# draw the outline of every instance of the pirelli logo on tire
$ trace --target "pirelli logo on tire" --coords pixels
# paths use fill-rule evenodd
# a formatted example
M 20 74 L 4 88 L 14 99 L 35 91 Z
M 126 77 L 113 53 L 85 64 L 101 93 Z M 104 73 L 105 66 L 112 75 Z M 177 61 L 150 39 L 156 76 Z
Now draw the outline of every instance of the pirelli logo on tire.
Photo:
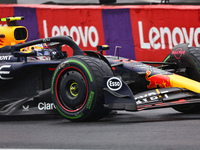
M 87 109 L 90 109 L 94 98 L 94 93 L 95 92 L 91 91 L 89 97 L 87 105 Z

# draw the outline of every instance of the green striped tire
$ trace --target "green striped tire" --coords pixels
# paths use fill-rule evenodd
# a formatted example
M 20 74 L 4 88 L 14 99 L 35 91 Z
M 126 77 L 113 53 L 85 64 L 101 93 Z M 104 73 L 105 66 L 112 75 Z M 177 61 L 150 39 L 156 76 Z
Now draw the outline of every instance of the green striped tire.
M 52 97 L 54 103 L 57 109 L 63 116 L 72 121 L 94 121 L 103 118 L 111 111 L 103 106 L 104 102 L 103 90 L 104 84 L 104 76 L 112 76 L 113 73 L 109 66 L 104 61 L 100 59 L 82 55 L 77 55 L 68 58 L 57 67 L 53 76 L 51 89 Z
M 189 104 L 185 105 L 181 105 L 173 106 L 172 108 L 177 111 L 184 113 L 199 113 L 200 111 L 200 105 L 198 104 Z M 189 47 L 189 51 L 193 58 L 198 68 L 200 68 L 200 48 L 194 47 Z M 187 68 L 185 73 L 180 75 L 182 75 L 185 76 L 191 79 L 199 81 L 199 77 L 196 77 L 194 73 L 193 74 L 193 69 L 191 68 Z M 172 62 L 171 57 L 170 59 L 170 55 L 168 55 L 164 60 L 164 62 Z

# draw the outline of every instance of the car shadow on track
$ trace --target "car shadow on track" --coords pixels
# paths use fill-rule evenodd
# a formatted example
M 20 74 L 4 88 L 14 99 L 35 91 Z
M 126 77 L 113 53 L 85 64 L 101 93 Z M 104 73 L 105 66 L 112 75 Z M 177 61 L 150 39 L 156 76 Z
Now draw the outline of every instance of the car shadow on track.
M 186 114 L 174 111 L 169 113 L 166 111 L 167 112 L 160 111 L 156 112 L 156 110 L 150 110 L 150 112 L 148 112 L 149 110 L 144 113 L 138 112 L 133 113 L 135 112 L 129 113 L 131 112 L 119 112 L 116 114 L 111 114 L 104 118 L 98 121 L 100 122 L 125 123 L 136 123 L 153 122 L 158 122 L 173 121 L 190 120 L 200 120 L 200 113 L 192 114 Z
M 25 116 L 0 116 L 0 122 L 4 122 L 15 121 L 43 121 L 52 120 L 56 120 L 63 119 L 63 117 L 59 115 L 27 115 Z
M 168 108 L 168 109 L 142 111 L 140 112 L 134 112 L 118 111 L 114 111 L 110 114 L 104 118 L 95 122 L 95 123 L 136 123 L 155 122 L 175 121 L 188 120 L 200 120 L 200 114 L 186 114 L 180 113 L 176 111 L 172 110 Z M 69 121 L 60 115 L 59 114 L 57 115 L 36 115 L 16 116 L 0 116 L 0 122 L 19 121 L 43 121 L 52 120 L 50 121 L 56 120 L 57 123 L 65 124 L 72 123 L 76 123 L 80 124 L 81 122 L 74 122 Z M 89 122 L 85 122 L 83 122 L 81 123 L 83 124 L 87 123 L 88 124 Z M 90 122 L 90 123 L 92 124 L 94 122 Z

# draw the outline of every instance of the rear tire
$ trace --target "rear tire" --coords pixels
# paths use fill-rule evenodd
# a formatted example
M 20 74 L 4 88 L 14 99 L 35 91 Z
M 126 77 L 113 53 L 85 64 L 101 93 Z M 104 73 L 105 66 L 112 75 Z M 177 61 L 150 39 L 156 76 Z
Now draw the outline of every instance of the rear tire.
M 199 113 L 200 111 L 200 105 L 198 104 L 194 105 L 196 104 L 192 104 L 188 105 L 184 105 L 174 106 L 172 108 L 177 111 L 188 114 Z
M 184 113 L 200 113 L 200 104 L 191 104 L 187 105 L 181 105 L 173 106 L 172 108 L 177 111 Z M 194 60 L 195 64 L 200 68 L 200 48 L 196 47 L 189 47 L 189 51 Z M 186 71 L 183 76 L 187 77 L 194 80 L 199 81 L 199 80 L 198 76 L 197 78 L 193 70 L 193 68 L 187 68 Z M 164 62 L 170 62 L 170 55 L 169 55 L 165 58 Z
M 72 121 L 94 121 L 102 118 L 106 116 L 106 115 L 111 111 L 103 106 L 104 102 L 103 90 L 104 84 L 104 76 L 113 76 L 113 73 L 110 67 L 104 61 L 100 59 L 82 55 L 76 55 L 68 58 L 58 66 L 53 76 L 52 83 L 52 95 L 53 101 L 57 109 L 63 116 Z

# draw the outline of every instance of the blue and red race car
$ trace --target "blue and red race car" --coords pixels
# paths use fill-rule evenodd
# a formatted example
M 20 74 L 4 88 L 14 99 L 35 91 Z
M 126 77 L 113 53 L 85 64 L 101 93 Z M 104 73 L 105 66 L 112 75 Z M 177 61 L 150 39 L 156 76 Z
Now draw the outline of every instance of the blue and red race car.
M 60 36 L 35 40 L 33 41 L 25 42 L 28 35 L 26 28 L 18 25 L 16 21 L 22 19 L 22 17 L 8 17 L 0 20 L 8 22 L 8 26 L 1 30 L 0 39 L 1 43 L 0 52 L 0 115 L 22 115 L 59 113 L 63 116 L 72 121 L 94 121 L 103 118 L 112 110 L 140 111 L 141 110 L 168 107 L 172 107 L 176 110 L 186 113 L 196 113 L 200 111 L 200 75 L 199 71 L 200 65 L 200 57 L 199 48 L 194 47 L 190 47 L 186 44 L 182 44 L 175 46 L 163 62 L 140 62 L 127 58 L 123 58 L 117 55 L 111 56 L 102 55 L 102 51 L 110 49 L 107 45 L 98 46 L 96 51 L 82 51 L 72 38 L 67 36 Z M 68 45 L 73 51 L 73 57 L 68 57 L 66 52 L 62 52 L 62 45 Z

